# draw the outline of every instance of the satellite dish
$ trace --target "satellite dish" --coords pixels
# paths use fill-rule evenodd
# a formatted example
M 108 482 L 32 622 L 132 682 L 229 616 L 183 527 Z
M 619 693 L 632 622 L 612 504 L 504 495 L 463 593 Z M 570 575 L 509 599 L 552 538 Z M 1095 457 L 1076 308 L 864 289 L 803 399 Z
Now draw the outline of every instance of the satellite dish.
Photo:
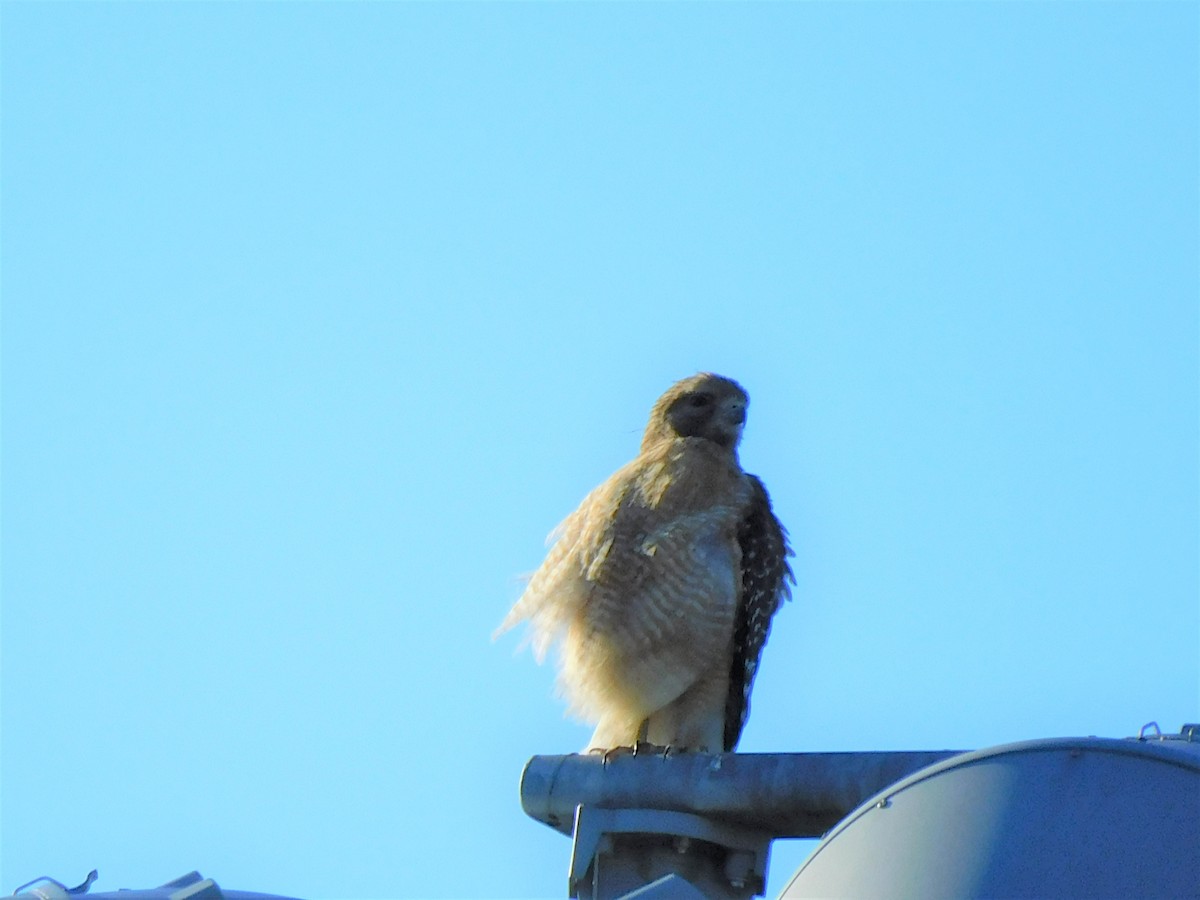
M 1141 896 L 1200 898 L 1200 732 L 1163 738 L 1155 725 L 1152 739 L 1125 740 L 1090 738 L 1037 740 L 962 754 L 911 775 L 866 801 L 827 835 L 785 888 L 780 900 L 808 898 L 887 898 L 1052 897 L 1127 898 Z

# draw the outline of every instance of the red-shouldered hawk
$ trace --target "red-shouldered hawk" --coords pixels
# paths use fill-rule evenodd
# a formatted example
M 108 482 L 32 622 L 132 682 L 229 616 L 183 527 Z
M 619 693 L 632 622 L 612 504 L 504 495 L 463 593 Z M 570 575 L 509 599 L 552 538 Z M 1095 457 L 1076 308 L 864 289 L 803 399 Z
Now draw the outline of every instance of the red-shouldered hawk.
M 763 482 L 741 469 L 737 454 L 749 397 L 734 380 L 703 372 L 674 384 L 654 405 L 638 456 L 590 493 L 552 534 L 553 546 L 497 633 L 528 619 L 538 661 L 554 641 L 561 640 L 560 686 L 575 714 L 598 725 L 588 748 L 605 750 L 645 743 L 677 749 L 713 752 L 733 750 L 746 721 L 752 684 L 773 616 L 793 584 L 785 529 L 774 515 Z

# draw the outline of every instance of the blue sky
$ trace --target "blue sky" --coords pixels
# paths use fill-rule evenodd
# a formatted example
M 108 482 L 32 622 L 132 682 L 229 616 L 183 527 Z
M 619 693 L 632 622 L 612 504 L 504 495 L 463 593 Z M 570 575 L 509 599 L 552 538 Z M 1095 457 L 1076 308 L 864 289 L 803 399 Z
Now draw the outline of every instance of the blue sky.
M 753 398 L 741 460 L 765 480 L 796 547 L 797 595 L 775 621 L 742 750 L 967 749 L 1050 735 L 1130 735 L 1151 718 L 1171 730 L 1200 718 L 1200 213 L 1200 17 L 1195 3 L 585 4 L 2 3 L 0 10 L 3 363 L 3 547 L 0 890 L 47 873 L 72 884 L 98 866 L 101 889 L 151 886 L 196 867 L 226 887 L 308 897 L 563 897 L 570 842 L 522 816 L 515 786 L 528 756 L 579 749 L 590 730 L 563 717 L 550 670 L 491 634 L 543 554 L 543 537 L 599 481 L 634 454 L 650 403 L 673 380 L 703 369 L 738 378 Z M 777 844 L 770 887 L 776 892 L 812 845 Z

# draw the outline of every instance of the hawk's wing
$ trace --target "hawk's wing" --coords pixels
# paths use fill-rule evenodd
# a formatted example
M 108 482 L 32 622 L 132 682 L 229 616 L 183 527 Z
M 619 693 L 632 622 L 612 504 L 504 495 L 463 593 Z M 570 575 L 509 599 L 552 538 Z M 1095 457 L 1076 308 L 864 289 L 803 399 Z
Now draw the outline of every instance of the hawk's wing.
M 794 578 L 787 559 L 791 554 L 785 529 L 772 511 L 768 494 L 761 481 L 753 475 L 747 475 L 752 485 L 752 499 L 747 513 L 739 525 L 737 536 L 742 555 L 741 570 L 741 594 L 735 619 L 729 689 L 726 702 L 724 749 L 732 752 L 740 736 L 749 712 L 749 698 L 761 654 L 769 632 L 772 618 L 783 600 L 789 598 Z

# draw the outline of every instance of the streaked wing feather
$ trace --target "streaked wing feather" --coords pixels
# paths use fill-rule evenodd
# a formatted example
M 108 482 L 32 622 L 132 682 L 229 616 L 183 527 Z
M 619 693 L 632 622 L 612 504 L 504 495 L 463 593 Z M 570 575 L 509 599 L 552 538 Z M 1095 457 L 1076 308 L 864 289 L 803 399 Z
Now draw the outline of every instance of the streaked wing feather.
M 729 691 L 726 703 L 724 744 L 727 751 L 733 750 L 742 733 L 749 711 L 749 699 L 762 651 L 769 633 L 772 618 L 784 599 L 789 599 L 794 578 L 788 559 L 791 554 L 785 529 L 773 513 L 767 491 L 758 477 L 748 475 L 753 489 L 751 504 L 739 527 L 737 536 L 742 555 L 741 572 L 742 584 L 741 597 L 735 621 Z

